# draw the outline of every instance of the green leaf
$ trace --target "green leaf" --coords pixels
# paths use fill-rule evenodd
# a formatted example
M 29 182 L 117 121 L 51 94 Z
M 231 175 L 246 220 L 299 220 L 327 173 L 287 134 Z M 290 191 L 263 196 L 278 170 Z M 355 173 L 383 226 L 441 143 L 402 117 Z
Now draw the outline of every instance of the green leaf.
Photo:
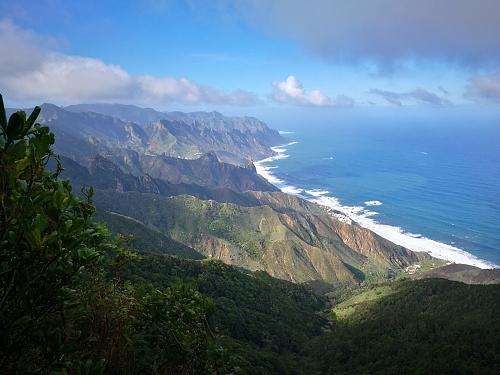
M 7 139 L 7 143 L 9 143 L 24 136 L 23 132 L 26 119 L 25 112 L 19 111 L 11 115 L 9 119 L 6 131 Z
M 36 106 L 33 110 L 26 122 L 26 127 L 25 131 L 29 130 L 34 124 L 41 110 L 42 109 L 38 106 Z
M 9 151 L 8 149 L 9 152 L 15 160 L 19 160 L 23 158 L 26 154 L 26 142 L 22 141 L 10 146 Z
M 3 130 L 5 131 L 7 126 L 7 122 L 5 109 L 2 95 L 0 93 L 0 125 L 2 129 Z

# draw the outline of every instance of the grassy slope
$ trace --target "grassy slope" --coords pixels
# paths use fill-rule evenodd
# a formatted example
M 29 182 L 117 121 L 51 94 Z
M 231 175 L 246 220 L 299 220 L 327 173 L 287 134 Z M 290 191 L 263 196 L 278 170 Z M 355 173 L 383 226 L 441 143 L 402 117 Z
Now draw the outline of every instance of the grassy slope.
M 161 253 L 178 256 L 190 259 L 202 259 L 205 257 L 193 249 L 176 241 L 156 230 L 145 225 L 141 222 L 135 219 L 120 214 L 99 210 L 95 214 L 96 221 L 101 221 L 105 222 L 108 228 L 115 234 L 119 234 L 132 236 L 132 240 L 130 244 L 133 248 L 148 252 Z

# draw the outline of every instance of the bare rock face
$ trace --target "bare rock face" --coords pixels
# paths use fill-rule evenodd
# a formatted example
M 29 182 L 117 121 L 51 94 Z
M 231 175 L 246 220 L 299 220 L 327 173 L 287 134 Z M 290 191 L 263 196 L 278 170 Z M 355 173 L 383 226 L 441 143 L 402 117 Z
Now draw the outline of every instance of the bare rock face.
M 228 188 L 238 192 L 251 191 L 279 191 L 276 187 L 256 173 L 255 168 L 249 168 L 221 162 L 215 152 L 209 152 L 196 159 L 182 159 L 165 156 L 153 156 L 145 155 L 141 157 L 141 167 L 143 172 L 155 178 L 174 183 L 184 183 L 193 184 L 215 188 Z
M 356 251 L 371 259 L 376 259 L 380 261 L 391 265 L 398 268 L 404 268 L 419 260 L 419 256 L 415 253 L 401 246 L 395 244 L 381 237 L 369 230 L 354 224 L 349 224 L 337 221 L 334 225 L 337 227 L 336 232 L 345 244 Z
M 257 173 L 256 167 L 251 159 L 247 159 L 246 161 L 245 159 L 244 166 L 245 168 L 255 173 Z

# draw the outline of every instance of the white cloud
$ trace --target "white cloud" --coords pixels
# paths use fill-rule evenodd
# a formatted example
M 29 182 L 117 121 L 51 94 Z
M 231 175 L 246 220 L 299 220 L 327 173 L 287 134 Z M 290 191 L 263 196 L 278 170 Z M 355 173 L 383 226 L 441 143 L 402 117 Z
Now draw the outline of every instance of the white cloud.
M 476 74 L 470 78 L 466 90 L 465 95 L 466 97 L 479 102 L 500 103 L 500 69 L 495 70 L 486 74 Z
M 345 96 L 338 96 L 335 100 L 329 97 L 318 90 L 311 90 L 309 91 L 305 89 L 300 81 L 294 76 L 288 76 L 285 81 L 276 81 L 273 83 L 274 91 L 271 97 L 276 101 L 282 103 L 288 103 L 306 106 L 316 106 L 320 107 L 339 106 L 349 106 L 353 104 L 353 100 Z
M 368 91 L 369 94 L 375 95 L 380 97 L 389 103 L 398 106 L 403 106 L 405 101 L 417 102 L 427 104 L 438 106 L 449 105 L 452 103 L 445 98 L 427 90 L 420 88 L 415 89 L 411 91 L 405 92 L 397 92 L 378 89 L 373 88 Z
M 254 94 L 246 91 L 225 92 L 208 86 L 201 85 L 187 78 L 157 77 L 146 75 L 132 75 L 120 66 L 106 63 L 98 59 L 63 54 L 43 47 L 51 42 L 35 34 L 17 27 L 10 21 L 0 21 L 0 50 L 9 52 L 0 54 L 0 86 L 5 96 L 13 100 L 59 101 L 63 103 L 88 100 L 97 101 L 127 101 L 141 103 L 157 103 L 176 102 L 194 104 L 246 105 L 255 103 L 257 99 Z
M 46 52 L 41 48 L 44 44 L 42 40 L 32 33 L 18 28 L 11 22 L 7 20 L 0 20 L 0 45 L 1 49 L 0 58 L 0 76 L 4 76 L 32 70 L 38 66 L 42 57 Z

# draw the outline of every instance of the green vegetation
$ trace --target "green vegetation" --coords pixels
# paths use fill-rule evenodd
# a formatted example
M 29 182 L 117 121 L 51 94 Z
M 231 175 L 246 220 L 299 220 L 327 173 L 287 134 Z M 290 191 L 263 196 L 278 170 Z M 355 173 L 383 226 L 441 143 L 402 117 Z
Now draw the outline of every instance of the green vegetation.
M 0 302 L 0 368 L 7 373 L 126 374 L 293 373 L 300 362 L 298 352 L 306 341 L 320 333 L 325 320 L 315 313 L 324 306 L 324 301 L 305 287 L 274 279 L 262 273 L 246 274 L 218 262 L 186 260 L 161 254 L 135 253 L 127 249 L 127 240 L 121 236 L 112 241 L 105 227 L 93 222 L 92 190 L 85 193 L 86 201 L 81 201 L 73 195 L 70 184 L 58 178 L 60 167 L 54 173 L 46 171 L 45 166 L 52 156 L 51 148 L 54 138 L 47 128 L 34 123 L 39 109 L 27 120 L 22 112 L 14 114 L 8 122 L 1 117 L 1 195 Z M 139 226 L 137 221 L 106 213 L 101 218 L 111 219 L 115 232 Z M 166 239 L 157 235 L 148 242 L 135 243 L 145 250 Z M 164 249 L 171 247 L 172 243 L 164 243 Z
M 139 250 L 149 252 L 169 254 L 191 259 L 203 259 L 204 257 L 196 251 L 178 242 L 158 231 L 145 225 L 141 222 L 135 219 L 119 214 L 105 211 L 97 210 L 94 216 L 95 221 L 104 221 L 111 232 L 125 236 L 131 236 L 129 243 L 130 247 Z
M 414 275 L 417 275 L 422 274 L 437 268 L 444 266 L 449 263 L 448 262 L 448 261 L 440 259 L 434 258 L 432 259 L 421 259 L 418 263 L 419 267 L 413 267 L 414 271 Z
M 337 319 L 332 332 L 311 341 L 304 352 L 311 357 L 319 373 L 349 374 L 353 373 L 388 374 L 466 374 L 470 373 L 497 374 L 500 370 L 500 285 L 475 286 L 438 279 L 416 281 L 402 280 L 366 290 L 341 303 L 333 309 Z
M 163 288 L 181 279 L 195 286 L 199 291 L 213 300 L 215 304 L 215 310 L 210 319 L 211 326 L 221 335 L 223 345 L 230 353 L 229 360 L 232 369 L 236 368 L 244 374 L 266 374 L 301 373 L 307 360 L 299 356 L 299 351 L 306 342 L 321 333 L 327 321 L 317 313 L 325 308 L 325 299 L 316 295 L 307 287 L 272 278 L 263 272 L 244 273 L 234 268 L 217 261 L 196 261 L 156 254 L 143 254 L 141 261 L 130 264 L 123 276 L 135 284 L 151 284 L 158 288 Z
M 332 310 L 332 318 L 341 320 L 347 318 L 356 312 L 357 308 L 364 305 L 369 302 L 375 301 L 382 298 L 387 296 L 395 292 L 392 284 L 381 285 L 373 286 L 368 289 L 356 294 L 352 297 L 347 300 L 340 303 L 335 306 Z
M 49 159 L 54 157 L 51 150 L 54 139 L 48 128 L 35 123 L 41 108 L 36 108 L 27 119 L 24 112 L 15 112 L 7 121 L 2 99 L 0 95 L 0 333 L 0 368 L 6 373 L 134 374 L 209 373 L 224 372 L 220 347 L 215 344 L 215 338 L 206 322 L 213 309 L 213 303 L 194 288 L 180 281 L 165 288 L 153 288 L 147 285 L 137 286 L 122 281 L 121 274 L 126 262 L 136 260 L 138 256 L 125 248 L 122 240 L 110 241 L 105 227 L 95 224 L 92 219 L 94 209 L 91 203 L 92 190 L 85 192 L 86 200 L 82 202 L 72 194 L 70 183 L 58 179 L 60 167 L 53 173 L 46 171 L 45 167 Z
M 190 196 L 165 197 L 154 194 L 131 192 L 121 194 L 113 191 L 103 190 L 98 190 L 96 194 L 96 203 L 100 206 L 121 214 L 129 215 L 184 244 L 203 251 L 204 237 L 209 236 L 223 239 L 239 247 L 251 257 L 257 259 L 262 255 L 261 242 L 266 234 L 260 233 L 259 228 L 261 217 L 272 211 L 266 207 L 242 207 L 232 204 L 201 200 Z

